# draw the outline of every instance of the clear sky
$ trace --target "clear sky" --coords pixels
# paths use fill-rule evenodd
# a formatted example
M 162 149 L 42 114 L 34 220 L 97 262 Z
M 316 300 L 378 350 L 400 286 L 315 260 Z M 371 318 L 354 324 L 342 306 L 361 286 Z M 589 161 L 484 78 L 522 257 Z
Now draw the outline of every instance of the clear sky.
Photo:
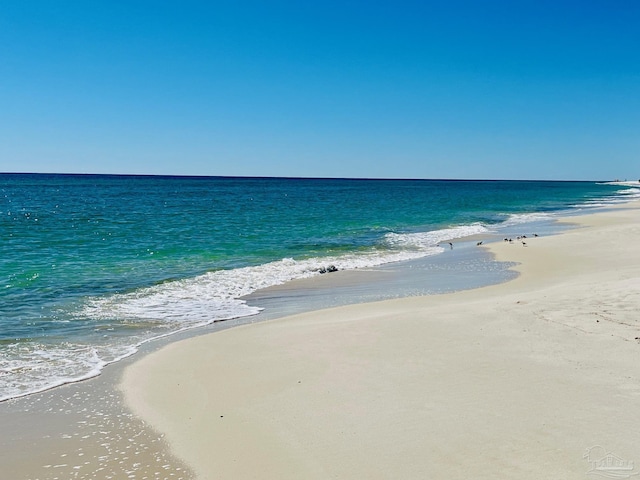
M 0 11 L 0 171 L 265 176 L 602 180 L 640 178 L 640 0 L 567 1 L 559 0 L 319 1 L 120 1 L 22 0 L 4 2 Z

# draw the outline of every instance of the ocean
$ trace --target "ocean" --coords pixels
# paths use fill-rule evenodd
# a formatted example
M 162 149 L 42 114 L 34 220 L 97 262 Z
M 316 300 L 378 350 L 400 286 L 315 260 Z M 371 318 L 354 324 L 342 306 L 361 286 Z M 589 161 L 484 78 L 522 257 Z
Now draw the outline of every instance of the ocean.
M 246 296 L 293 280 L 323 275 L 324 270 L 365 270 L 387 265 L 406 265 L 431 259 L 446 264 L 450 244 L 470 236 L 497 236 L 532 230 L 532 226 L 640 197 L 638 187 L 589 182 L 317 179 L 18 174 L 0 174 L 0 402 L 98 375 L 106 365 L 132 355 L 147 341 L 226 320 L 252 316 L 270 307 L 246 300 Z M 472 265 L 475 253 L 457 260 Z M 464 282 L 455 283 L 451 288 L 465 288 Z

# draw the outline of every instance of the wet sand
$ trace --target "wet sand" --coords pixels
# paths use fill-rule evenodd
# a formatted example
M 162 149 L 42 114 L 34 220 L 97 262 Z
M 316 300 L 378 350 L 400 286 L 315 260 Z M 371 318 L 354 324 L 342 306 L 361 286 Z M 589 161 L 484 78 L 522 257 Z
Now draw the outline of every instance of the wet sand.
M 133 479 L 189 479 L 194 477 L 186 465 L 171 454 L 162 435 L 129 411 L 124 405 L 121 392 L 116 388 L 122 370 L 114 365 L 97 378 L 56 388 L 46 392 L 0 403 L 0 478 L 10 480 Z

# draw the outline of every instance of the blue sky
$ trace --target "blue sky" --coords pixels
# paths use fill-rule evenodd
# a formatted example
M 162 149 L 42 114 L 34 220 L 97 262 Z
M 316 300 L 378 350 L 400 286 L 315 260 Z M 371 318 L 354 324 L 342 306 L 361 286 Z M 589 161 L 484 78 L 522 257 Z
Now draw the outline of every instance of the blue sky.
M 571 1 L 521 0 L 499 1 L 325 1 L 321 2 L 187 1 L 24 1 L 4 2 L 0 14 L 0 171 L 265 176 L 602 180 L 640 178 L 640 1 Z

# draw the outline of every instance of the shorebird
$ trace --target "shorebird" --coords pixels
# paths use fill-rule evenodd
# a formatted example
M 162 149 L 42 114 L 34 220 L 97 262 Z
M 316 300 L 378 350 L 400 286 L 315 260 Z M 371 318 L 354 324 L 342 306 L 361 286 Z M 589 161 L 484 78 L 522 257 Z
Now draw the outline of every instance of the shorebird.
M 477 241 L 477 246 L 479 246 L 483 244 L 483 241 L 479 241 L 478 243 Z

